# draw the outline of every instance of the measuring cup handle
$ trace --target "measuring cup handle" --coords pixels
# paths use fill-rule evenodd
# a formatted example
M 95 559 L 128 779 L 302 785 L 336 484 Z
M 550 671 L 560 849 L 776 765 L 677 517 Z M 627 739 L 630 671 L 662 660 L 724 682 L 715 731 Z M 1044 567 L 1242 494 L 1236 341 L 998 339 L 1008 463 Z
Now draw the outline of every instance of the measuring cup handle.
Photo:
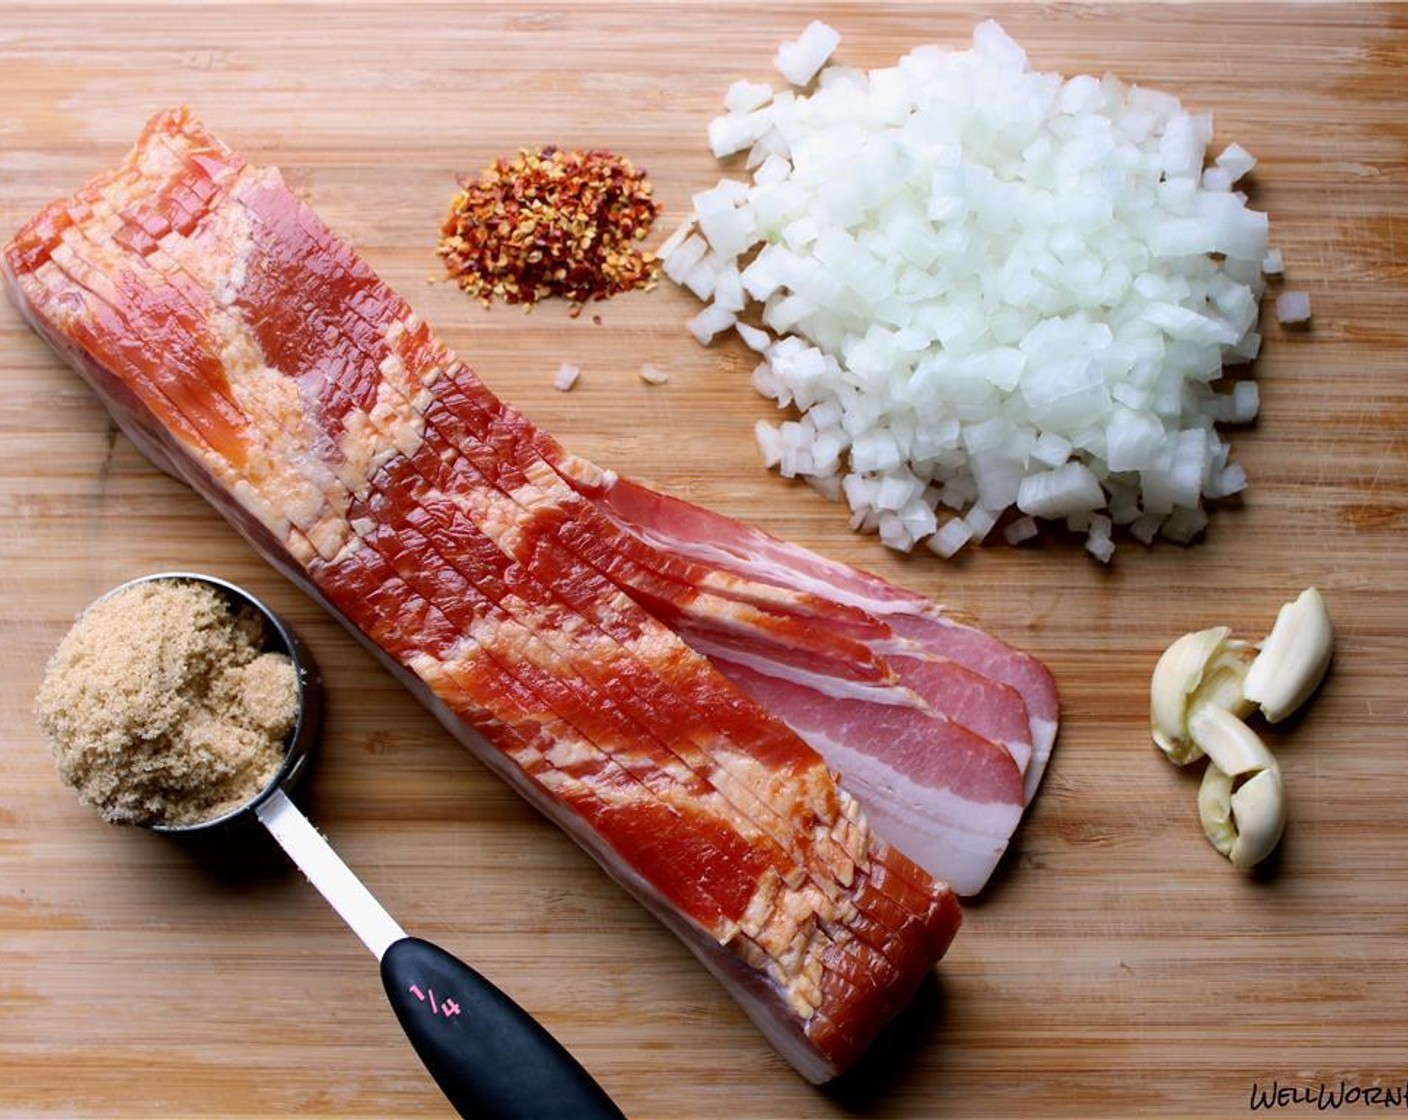
M 436 945 L 412 936 L 394 942 L 381 957 L 381 973 L 387 996 L 410 1041 L 439 1086 L 462 1116 L 476 1120 L 545 1120 L 556 1117 L 574 1120 L 624 1120 L 624 1115 L 585 1070 L 548 1031 L 504 993 L 469 966 Z

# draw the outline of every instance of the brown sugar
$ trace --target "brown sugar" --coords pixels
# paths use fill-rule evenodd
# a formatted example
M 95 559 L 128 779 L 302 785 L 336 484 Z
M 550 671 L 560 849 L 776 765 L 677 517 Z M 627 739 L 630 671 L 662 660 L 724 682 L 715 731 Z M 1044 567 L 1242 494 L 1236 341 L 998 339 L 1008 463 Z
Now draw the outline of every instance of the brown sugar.
M 282 762 L 285 739 L 297 719 L 297 671 L 285 654 L 264 652 L 264 621 L 253 610 L 234 610 L 219 589 L 195 581 L 171 579 L 135 583 L 96 603 L 81 615 L 52 656 L 35 704 L 38 722 L 49 739 L 61 777 L 112 823 L 187 825 L 217 817 L 254 797 L 272 780 Z

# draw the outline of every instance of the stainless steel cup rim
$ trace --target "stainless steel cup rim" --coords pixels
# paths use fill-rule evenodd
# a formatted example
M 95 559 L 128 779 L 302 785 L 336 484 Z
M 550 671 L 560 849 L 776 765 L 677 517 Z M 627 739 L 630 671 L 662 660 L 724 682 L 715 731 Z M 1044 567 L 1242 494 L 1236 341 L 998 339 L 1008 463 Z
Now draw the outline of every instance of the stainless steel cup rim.
M 95 605 L 135 585 L 152 582 L 194 582 L 213 587 L 235 606 L 248 606 L 261 616 L 266 626 L 266 648 L 287 654 L 294 665 L 298 693 L 296 721 L 285 742 L 284 757 L 279 769 L 263 789 L 244 803 L 218 816 L 188 824 L 155 823 L 145 826 L 156 832 L 187 835 L 212 831 L 252 820 L 257 807 L 281 789 L 291 789 L 306 770 L 311 752 L 317 741 L 322 707 L 322 684 L 310 651 L 278 614 L 245 588 L 215 576 L 189 571 L 167 571 L 141 576 L 114 587 L 96 600 Z

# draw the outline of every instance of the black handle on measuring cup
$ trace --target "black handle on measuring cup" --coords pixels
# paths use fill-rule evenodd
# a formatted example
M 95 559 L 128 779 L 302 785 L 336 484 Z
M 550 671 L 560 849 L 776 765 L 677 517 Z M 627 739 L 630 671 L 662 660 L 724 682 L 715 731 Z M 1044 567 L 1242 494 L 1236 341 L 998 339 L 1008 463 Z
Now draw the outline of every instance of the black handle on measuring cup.
M 599 1085 L 549 1032 L 496 986 L 447 951 L 418 938 L 407 937 L 392 943 L 381 959 L 381 973 L 387 996 L 412 1045 L 450 1102 L 468 1120 L 624 1120 L 624 1116 Z

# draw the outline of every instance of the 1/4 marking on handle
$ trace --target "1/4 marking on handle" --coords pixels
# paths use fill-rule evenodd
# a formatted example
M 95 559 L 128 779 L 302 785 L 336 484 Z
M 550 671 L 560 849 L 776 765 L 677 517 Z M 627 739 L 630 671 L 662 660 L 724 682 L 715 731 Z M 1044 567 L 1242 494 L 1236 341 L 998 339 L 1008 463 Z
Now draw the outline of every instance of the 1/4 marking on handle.
M 461 1011 L 460 1005 L 451 998 L 445 998 L 437 1003 L 433 988 L 427 987 L 428 996 L 415 983 L 408 985 L 408 991 L 423 1003 L 428 1001 L 433 1015 L 443 1015 L 447 1018 L 459 1015 Z

